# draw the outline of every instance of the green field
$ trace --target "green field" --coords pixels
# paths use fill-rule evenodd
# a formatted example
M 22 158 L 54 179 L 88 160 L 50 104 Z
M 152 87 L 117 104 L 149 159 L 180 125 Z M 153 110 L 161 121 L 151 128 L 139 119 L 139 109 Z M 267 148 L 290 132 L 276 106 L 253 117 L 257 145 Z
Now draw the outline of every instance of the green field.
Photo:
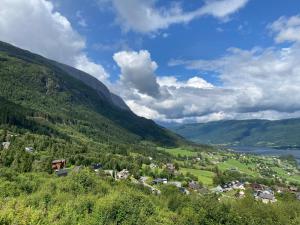
M 254 171 L 253 171 L 249 168 L 255 168 L 255 164 L 249 164 L 247 165 L 242 163 L 237 160 L 233 159 L 230 159 L 226 161 L 219 164 L 218 165 L 219 169 L 223 170 L 223 171 L 234 168 L 241 172 L 246 173 L 253 176 L 258 176 L 258 174 Z
M 180 168 L 180 172 L 182 172 L 184 174 L 188 173 L 188 172 L 198 177 L 199 181 L 201 181 L 204 185 L 211 186 L 212 186 L 213 182 L 213 178 L 215 175 L 215 173 L 209 171 L 196 169 L 184 168 Z
M 188 150 L 180 148 L 174 148 L 170 149 L 164 148 L 159 148 L 159 150 L 163 150 L 167 152 L 173 156 L 177 157 L 178 155 L 190 157 L 193 157 L 197 156 L 197 152 L 195 152 Z
M 291 182 L 293 182 L 300 183 L 300 175 L 297 175 L 297 174 L 289 176 L 286 171 L 282 168 L 276 167 L 272 167 L 273 170 L 276 171 L 279 176 Z

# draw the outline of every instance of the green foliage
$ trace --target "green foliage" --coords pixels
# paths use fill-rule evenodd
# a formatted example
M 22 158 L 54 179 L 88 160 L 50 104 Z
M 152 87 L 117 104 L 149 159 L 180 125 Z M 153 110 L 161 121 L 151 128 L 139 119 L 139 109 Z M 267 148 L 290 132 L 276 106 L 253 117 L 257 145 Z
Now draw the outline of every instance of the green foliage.
M 295 148 L 300 147 L 300 119 L 289 119 L 287 120 L 271 121 L 263 120 L 223 121 L 195 124 L 188 124 L 176 127 L 171 127 L 172 130 L 188 139 L 199 143 L 214 144 L 222 144 L 244 146 L 260 146 L 279 147 L 286 148 L 291 147 Z

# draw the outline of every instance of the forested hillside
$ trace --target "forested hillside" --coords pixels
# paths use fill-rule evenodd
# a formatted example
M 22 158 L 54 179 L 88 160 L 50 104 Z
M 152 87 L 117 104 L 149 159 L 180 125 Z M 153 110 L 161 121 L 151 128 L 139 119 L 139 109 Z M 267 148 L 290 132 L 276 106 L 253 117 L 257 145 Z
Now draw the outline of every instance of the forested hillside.
M 67 128 L 72 127 L 78 131 L 83 132 L 86 136 L 95 140 L 110 140 L 110 142 L 131 142 L 141 140 L 147 140 L 166 145 L 176 145 L 180 138 L 163 128 L 158 126 L 152 121 L 137 116 L 128 110 L 124 109 L 123 105 L 119 107 L 114 102 L 118 101 L 114 95 L 104 96 L 110 94 L 104 85 L 99 88 L 97 86 L 92 88 L 80 80 L 76 79 L 59 66 L 54 62 L 39 56 L 4 43 L 0 43 L 0 97 L 6 101 L 6 104 L 13 104 L 23 108 L 22 112 L 26 118 L 39 123 L 47 123 L 48 126 L 56 125 L 55 129 L 58 131 L 58 124 Z M 78 72 L 78 70 L 69 68 L 69 72 Z M 92 79 L 89 75 L 86 74 L 87 78 Z M 6 109 L 1 106 L 1 111 Z M 13 117 L 10 113 L 8 116 Z M 102 93 L 98 90 L 103 90 Z
M 236 120 L 222 121 L 194 124 L 186 124 L 177 126 L 170 128 L 175 132 L 190 140 L 200 143 L 215 144 L 221 144 L 243 146 L 256 146 L 279 147 L 285 147 L 300 148 L 300 119 L 288 119 L 286 120 L 271 121 L 267 120 Z

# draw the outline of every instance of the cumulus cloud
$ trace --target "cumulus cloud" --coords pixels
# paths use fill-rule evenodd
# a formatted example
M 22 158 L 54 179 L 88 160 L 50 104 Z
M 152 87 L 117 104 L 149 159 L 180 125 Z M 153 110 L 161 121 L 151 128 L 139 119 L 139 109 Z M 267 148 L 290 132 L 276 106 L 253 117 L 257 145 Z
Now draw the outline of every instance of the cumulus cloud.
M 154 73 L 157 68 L 156 62 L 152 61 L 149 52 L 145 50 L 142 50 L 138 52 L 132 51 L 122 51 L 114 54 L 113 58 L 119 67 L 120 67 L 121 71 L 120 79 L 122 83 L 138 90 L 142 93 L 147 94 L 155 97 L 159 96 L 159 86 L 157 82 L 156 77 Z
M 290 41 L 292 42 L 297 41 L 295 42 L 300 42 L 300 15 L 296 15 L 289 18 L 285 17 L 282 17 L 280 18 L 270 25 L 269 26 L 270 30 L 276 34 L 275 40 L 277 41 L 275 42 L 281 43 L 286 41 Z
M 213 107 L 214 112 L 222 112 L 225 118 L 266 118 L 273 119 L 289 117 L 300 115 L 300 104 L 298 100 L 300 97 L 299 86 L 300 88 L 300 67 L 298 61 L 300 54 L 300 47 L 296 43 L 287 48 L 271 48 L 265 49 L 255 48 L 251 50 L 243 50 L 234 48 L 229 50 L 225 56 L 219 59 L 206 61 L 204 60 L 180 61 L 173 61 L 171 65 L 181 64 L 190 69 L 195 69 L 201 72 L 211 72 L 219 74 L 219 78 L 222 82 L 222 87 L 215 87 L 214 91 L 221 90 L 229 90 L 230 92 L 217 97 L 210 94 L 207 97 L 207 101 L 215 100 L 220 101 L 217 107 Z
M 151 79 L 156 80 L 160 95 L 156 96 L 150 95 L 145 92 L 141 93 L 137 88 L 133 91 L 127 90 L 120 93 L 128 103 L 139 115 L 158 120 L 168 122 L 172 121 L 179 122 L 204 122 L 213 120 L 230 119 L 255 119 L 253 118 L 278 119 L 296 117 L 300 117 L 300 93 L 299 89 L 300 85 L 300 67 L 299 63 L 300 53 L 300 46 L 297 39 L 294 39 L 290 37 L 283 40 L 294 41 L 287 47 L 283 48 L 277 45 L 265 49 L 257 47 L 247 50 L 236 48 L 230 48 L 223 57 L 212 60 L 173 60 L 168 64 L 171 66 L 176 66 L 180 65 L 192 70 L 196 70 L 198 74 L 207 73 L 217 74 L 221 85 L 216 86 L 204 80 L 201 76 L 197 76 L 184 80 L 179 80 L 174 76 L 159 76 L 154 79 L 155 75 L 153 69 Z M 297 20 L 293 17 L 284 19 L 290 24 L 296 24 Z M 284 28 L 274 33 L 275 43 L 279 34 L 284 31 Z M 147 61 L 153 63 L 148 53 L 147 55 Z M 143 83 L 149 83 L 144 76 Z M 283 19 L 279 19 L 274 24 Z M 124 63 L 129 62 L 126 59 Z
M 178 81 L 178 79 L 176 77 L 172 76 L 162 76 L 157 78 L 158 82 L 160 86 L 170 87 L 179 88 L 186 87 L 201 88 L 205 89 L 209 88 L 213 88 L 213 85 L 209 83 L 200 77 L 195 76 L 195 77 L 190 78 L 186 81 Z
M 0 36 L 1 40 L 29 50 L 47 57 L 76 67 L 90 73 L 102 81 L 106 81 L 108 75 L 100 64 L 97 64 L 90 59 L 84 51 L 86 44 L 84 38 L 77 33 L 72 27 L 68 19 L 55 10 L 53 5 L 50 1 L 42 0 L 0 0 Z
M 143 33 L 154 32 L 161 29 L 165 29 L 173 24 L 188 23 L 193 20 L 199 17 L 207 15 L 215 17 L 219 19 L 225 19 L 232 14 L 236 12 L 247 4 L 248 0 L 206 0 L 203 6 L 193 11 L 185 12 L 179 4 L 171 4 L 170 8 L 162 7 L 158 7 L 155 3 L 158 1 L 150 0 L 125 0 L 127 1 L 112 0 L 114 8 L 116 12 L 118 17 L 117 21 L 121 24 L 126 31 L 131 30 Z

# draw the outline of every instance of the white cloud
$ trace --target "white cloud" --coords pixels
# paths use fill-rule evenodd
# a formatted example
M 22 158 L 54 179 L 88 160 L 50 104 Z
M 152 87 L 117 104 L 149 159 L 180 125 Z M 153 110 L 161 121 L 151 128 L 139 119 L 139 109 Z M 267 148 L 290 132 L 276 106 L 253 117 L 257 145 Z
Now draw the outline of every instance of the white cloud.
M 152 60 L 149 53 L 147 55 L 148 66 L 154 63 L 154 69 L 151 70 L 151 80 L 155 80 L 159 87 L 159 96 L 150 96 L 146 93 L 141 93 L 135 86 L 134 91 L 129 87 L 124 84 L 127 89 L 120 93 L 133 109 L 140 115 L 149 118 L 167 122 L 173 121 L 178 122 L 204 122 L 213 120 L 230 119 L 279 119 L 296 117 L 300 116 L 300 66 L 299 62 L 300 54 L 300 45 L 296 42 L 284 48 L 277 46 L 264 49 L 256 47 L 249 50 L 245 50 L 231 47 L 223 57 L 213 60 L 172 60 L 169 66 L 183 65 L 188 69 L 197 70 L 199 74 L 206 73 L 218 74 L 218 78 L 221 83 L 219 86 L 215 86 L 204 80 L 201 76 L 197 76 L 184 80 L 179 80 L 174 76 L 159 76 L 154 79 L 155 75 L 156 64 Z M 287 17 L 286 21 L 293 21 L 288 24 L 294 24 L 298 21 Z M 144 76 L 142 81 L 148 84 L 147 76 Z M 123 63 L 127 63 L 131 61 L 126 59 Z M 275 38 L 279 37 L 277 36 L 275 32 Z M 140 69 L 140 75 L 143 76 Z
M 213 85 L 209 83 L 200 77 L 197 76 L 190 78 L 186 81 L 178 81 L 176 77 L 172 76 L 161 76 L 163 77 L 158 77 L 157 80 L 160 86 L 180 88 L 184 87 L 201 88 L 205 89 L 214 87 L 213 86 Z
M 269 28 L 276 34 L 275 42 L 280 43 L 287 41 L 296 42 L 300 42 L 300 15 L 296 15 L 289 18 L 285 17 L 282 17 L 270 25 L 269 24 Z
M 78 56 L 74 59 L 76 59 L 76 64 L 75 62 L 76 68 L 77 68 L 84 71 L 89 74 L 93 75 L 95 77 L 99 80 L 104 82 L 104 83 L 108 84 L 108 82 L 107 80 L 109 77 L 108 73 L 105 70 L 101 65 L 93 62 L 85 55 L 83 54 Z
M 83 70 L 100 79 L 106 79 L 108 75 L 100 64 L 97 64 L 90 60 L 84 52 L 85 46 L 85 39 L 77 33 L 72 27 L 68 19 L 55 10 L 52 3 L 50 1 L 42 0 L 0 0 L 0 36 L 1 40 L 29 50 L 47 57 L 76 67 Z
M 154 0 L 127 0 L 125 1 L 113 0 L 113 5 L 118 17 L 117 21 L 121 24 L 126 31 L 131 30 L 143 33 L 155 32 L 161 29 L 165 29 L 173 24 L 188 23 L 193 20 L 197 18 L 202 16 L 209 15 L 215 17 L 219 19 L 227 19 L 227 17 L 236 12 L 247 4 L 248 0 L 206 0 L 204 5 L 195 10 L 196 11 L 185 12 L 178 3 L 176 4 L 173 3 L 169 8 L 163 7 L 159 7 L 154 3 L 158 2 Z
M 159 86 L 156 80 L 156 77 L 154 73 L 157 67 L 157 64 L 151 60 L 150 54 L 147 50 L 142 50 L 138 52 L 130 51 L 125 51 L 119 52 L 114 54 L 113 58 L 118 65 L 121 69 L 121 73 L 120 78 L 121 82 L 129 86 L 138 90 L 142 93 L 147 94 L 150 96 L 159 96 Z
M 83 27 L 87 27 L 88 26 L 85 19 L 82 15 L 82 12 L 81 11 L 77 11 L 76 14 L 77 19 L 78 17 L 78 24 Z
M 215 87 L 213 91 L 221 91 L 219 96 L 215 96 L 211 93 L 207 95 L 206 101 L 216 100 L 220 103 L 211 108 L 216 112 L 222 112 L 235 118 L 250 118 L 254 115 L 267 116 L 272 119 L 278 118 L 282 115 L 287 117 L 300 114 L 300 104 L 298 100 L 300 97 L 299 86 L 300 88 L 300 67 L 298 61 L 300 54 L 300 47 L 296 44 L 286 48 L 282 48 L 278 49 L 274 48 L 264 49 L 255 48 L 251 50 L 230 49 L 227 55 L 219 59 L 209 61 L 201 60 L 187 61 L 183 62 L 181 61 L 173 62 L 172 65 L 178 64 L 185 64 L 187 68 L 200 70 L 198 72 L 208 72 L 219 73 L 219 78 L 223 83 L 222 87 Z M 202 106 L 202 108 L 198 112 L 204 111 Z M 227 90 L 226 94 L 221 92 Z

